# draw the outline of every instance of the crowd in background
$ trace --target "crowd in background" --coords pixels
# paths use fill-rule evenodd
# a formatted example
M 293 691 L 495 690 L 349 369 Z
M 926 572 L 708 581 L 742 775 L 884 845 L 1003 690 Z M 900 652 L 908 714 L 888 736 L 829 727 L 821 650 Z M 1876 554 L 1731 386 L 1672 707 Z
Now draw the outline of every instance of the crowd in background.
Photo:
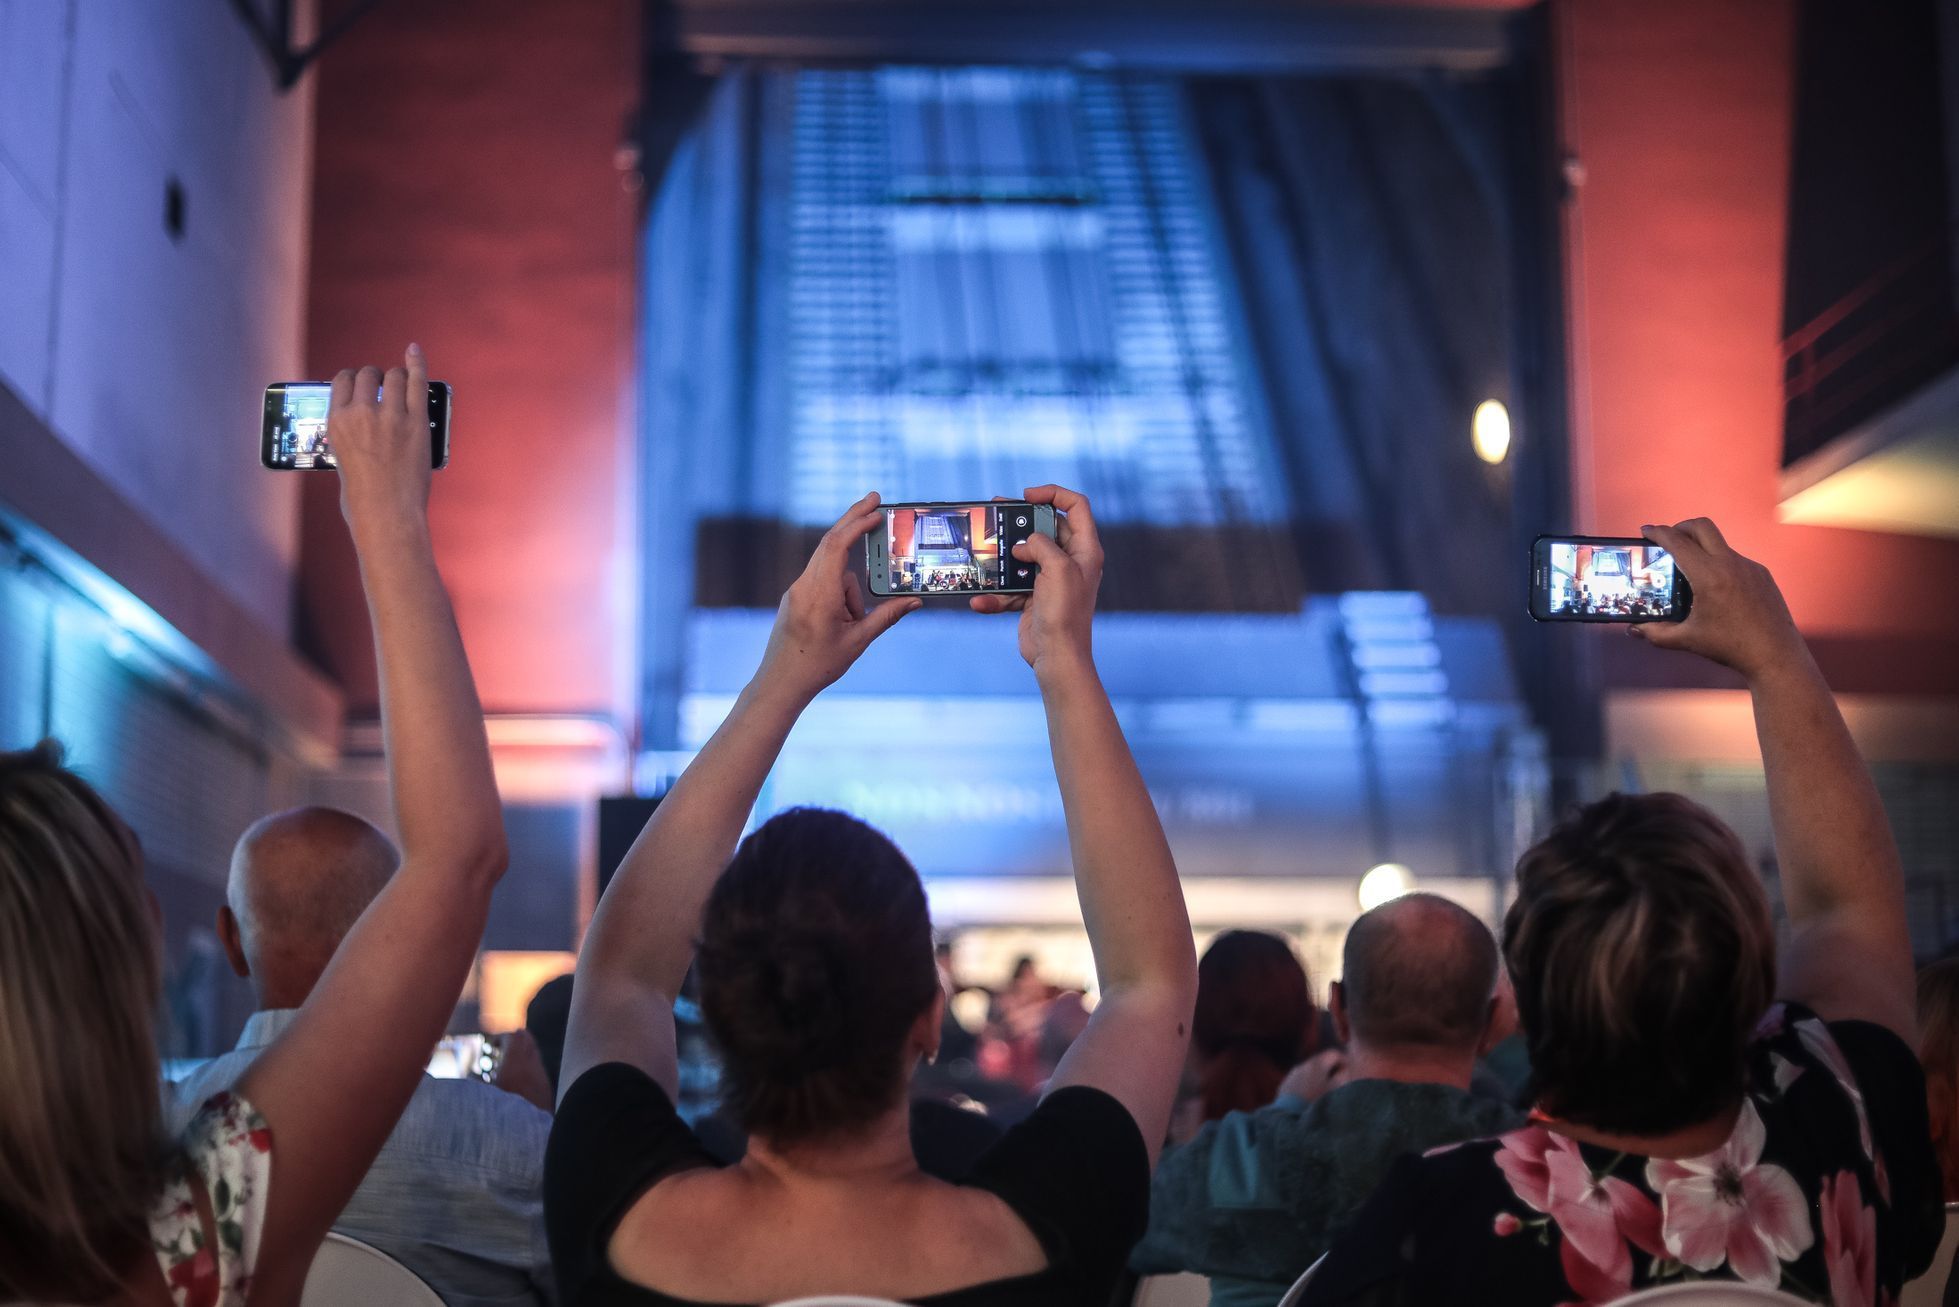
M 1022 960 L 970 1028 L 916 870 L 884 835 L 844 812 L 792 809 L 745 833 L 763 783 L 803 709 L 921 600 L 866 606 L 845 561 L 881 517 L 873 494 L 839 518 L 785 597 L 756 676 L 658 808 L 601 899 L 572 977 L 542 990 L 494 1085 L 422 1074 L 468 974 L 507 854 L 480 707 L 427 537 L 426 362 L 412 346 L 402 367 L 337 377 L 330 420 L 346 515 L 374 622 L 396 841 L 350 815 L 317 808 L 267 816 L 238 843 L 217 930 L 259 1004 L 236 1050 L 175 1085 L 161 1082 L 155 1040 L 160 948 L 138 837 L 50 745 L 0 757 L 0 1299 L 212 1306 L 294 1302 L 329 1229 L 376 1243 L 455 1303 L 760 1304 L 837 1291 L 939 1307 L 1118 1303 L 1138 1274 L 1197 1270 L 1221 1307 L 1273 1304 L 1298 1286 L 1301 1303 L 1606 1303 L 1640 1288 L 1726 1278 L 1837 1306 L 1889 1302 L 1930 1263 L 1944 1230 L 1945 1176 L 1959 1179 L 1959 963 L 1914 973 L 1895 841 L 1849 734 L 1770 577 L 1703 520 L 1645 529 L 1695 585 L 1693 616 L 1634 634 L 1732 667 L 1754 696 L 1787 919 L 1780 937 L 1756 869 L 1731 829 L 1679 795 L 1615 795 L 1570 812 L 1523 856 L 1500 934 L 1445 898 L 1406 894 L 1356 921 L 1323 1010 L 1287 941 L 1247 930 L 1218 935 L 1199 961 L 1169 846 L 1095 669 L 1091 632 L 1103 554 L 1087 498 L 1052 485 L 1025 494 L 1058 510 L 1059 532 L 1014 547 L 1040 574 L 1033 594 L 976 596 L 976 612 L 1017 614 L 1020 650 L 1041 691 L 1097 985 L 1093 1005 Z

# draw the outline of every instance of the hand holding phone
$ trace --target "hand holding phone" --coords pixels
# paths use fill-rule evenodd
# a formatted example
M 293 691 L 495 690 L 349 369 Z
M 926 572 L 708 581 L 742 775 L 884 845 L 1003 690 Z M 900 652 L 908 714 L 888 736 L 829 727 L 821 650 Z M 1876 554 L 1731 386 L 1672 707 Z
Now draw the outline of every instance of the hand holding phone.
M 1529 611 L 1534 620 L 1620 623 L 1681 622 L 1692 605 L 1692 589 L 1664 546 L 1640 537 L 1546 536 L 1533 541 Z
M 976 596 L 969 603 L 975 612 L 1021 611 L 1018 641 L 1022 656 L 1037 673 L 1067 661 L 1087 662 L 1092 656 L 1092 619 L 1105 558 L 1087 496 L 1063 487 L 1049 485 L 1027 489 L 1026 500 L 1055 514 L 1056 528 L 1052 540 L 1043 533 L 1018 543 L 1013 550 L 1013 557 L 1036 563 L 1038 570 L 1032 594 Z
M 1734 552 L 1711 519 L 1697 517 L 1672 526 L 1646 526 L 1644 535 L 1674 555 L 1683 574 L 1692 574 L 1698 600 L 1691 614 L 1678 624 L 1640 628 L 1631 632 L 1660 647 L 1697 653 L 1752 678 L 1782 661 L 1807 658 L 1807 650 L 1774 577 L 1765 566 Z
M 340 463 L 328 430 L 333 399 L 333 382 L 276 382 L 267 387 L 262 411 L 261 462 L 268 469 L 286 471 L 315 471 L 336 469 Z M 449 424 L 453 396 L 448 382 L 424 382 L 427 392 L 428 465 L 434 470 L 446 466 L 449 454 Z M 378 370 L 375 390 L 381 390 Z
M 921 598 L 900 596 L 867 611 L 857 578 L 848 571 L 849 552 L 884 521 L 874 490 L 850 508 L 823 536 L 806 567 L 782 598 L 755 681 L 778 684 L 805 702 L 838 679 L 870 644 L 904 615 L 923 606 Z

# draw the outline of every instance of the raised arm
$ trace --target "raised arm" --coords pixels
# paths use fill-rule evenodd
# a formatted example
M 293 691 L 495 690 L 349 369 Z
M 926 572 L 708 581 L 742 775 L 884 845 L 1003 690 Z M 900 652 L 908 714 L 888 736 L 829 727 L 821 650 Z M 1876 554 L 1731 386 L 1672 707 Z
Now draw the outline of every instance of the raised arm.
M 1778 864 L 1792 935 L 1782 954 L 1780 993 L 1831 1020 L 1862 1019 L 1888 1027 L 1916 1047 L 1913 964 L 1898 849 L 1874 784 L 1831 694 L 1767 569 L 1733 551 L 1711 521 L 1698 518 L 1672 527 L 1648 527 L 1647 536 L 1670 551 L 1694 588 L 1690 616 L 1678 625 L 1651 622 L 1630 629 L 1658 646 L 1698 652 L 1741 673 L 1750 687 L 1765 772 Z
M 623 861 L 598 907 L 577 961 L 559 1097 L 590 1067 L 617 1060 L 641 1068 L 671 1095 L 677 1094 L 678 1076 L 672 1006 L 693 959 L 701 913 L 712 886 L 729 862 L 763 783 L 798 716 L 816 694 L 839 678 L 876 637 L 923 601 L 890 600 L 867 612 L 856 579 L 847 572 L 848 554 L 881 519 L 875 492 L 858 502 L 826 533 L 804 571 L 782 599 L 761 666 L 713 736 L 667 794 Z
M 264 1115 L 273 1135 L 271 1190 L 252 1302 L 295 1301 L 314 1252 L 395 1125 L 452 1013 L 480 941 L 492 889 L 504 871 L 506 848 L 482 715 L 454 618 L 434 561 L 426 510 L 430 481 L 426 363 L 413 345 L 402 368 L 340 373 L 334 382 L 328 434 L 341 468 L 342 504 L 356 548 L 376 637 L 385 748 L 402 852 L 400 869 L 349 933 L 294 1023 L 242 1077 L 237 1091 Z
M 1062 795 L 1079 898 L 1102 993 L 1087 1027 L 1059 1064 L 1048 1089 L 1089 1084 L 1121 1100 L 1134 1117 L 1154 1158 L 1167 1129 L 1184 1060 L 1196 990 L 1196 964 L 1192 934 L 1174 862 L 1153 803 L 1131 754 L 1092 661 L 1091 626 L 1104 557 L 1086 496 L 1049 485 L 1027 491 L 1030 502 L 1052 504 L 1058 511 L 1058 542 L 1037 535 L 1016 549 L 1016 556 L 1041 567 L 1031 600 L 983 596 L 972 605 L 983 612 L 1022 606 L 1020 648 L 1035 674 L 1045 706 L 1056 773 Z

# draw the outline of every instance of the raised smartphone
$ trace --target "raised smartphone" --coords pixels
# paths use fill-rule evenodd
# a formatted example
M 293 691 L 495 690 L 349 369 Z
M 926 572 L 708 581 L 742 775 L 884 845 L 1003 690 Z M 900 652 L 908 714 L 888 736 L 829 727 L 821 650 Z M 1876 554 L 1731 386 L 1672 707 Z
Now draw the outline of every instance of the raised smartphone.
M 1537 621 L 1613 622 L 1680 621 L 1688 615 L 1692 597 L 1686 577 L 1677 570 L 1673 557 L 1660 547 L 1639 537 L 1546 536 L 1539 536 L 1532 545 L 1529 611 Z
M 439 1042 L 426 1068 L 427 1075 L 442 1079 L 476 1079 L 493 1083 L 503 1058 L 503 1043 L 498 1037 L 486 1034 L 446 1035 Z
M 966 502 L 893 504 L 883 507 L 883 522 L 866 537 L 868 581 L 871 593 L 881 596 L 920 595 L 967 595 L 1032 592 L 1038 567 L 1013 557 L 1012 547 L 1036 533 L 1055 536 L 1055 514 L 1052 506 L 1009 501 L 970 501 Z
M 338 467 L 327 441 L 327 422 L 332 384 L 324 382 L 284 382 L 269 384 L 265 394 L 261 441 L 261 461 L 265 467 L 276 470 L 318 470 Z M 448 463 L 451 390 L 447 382 L 429 382 L 429 416 L 432 468 L 440 469 Z

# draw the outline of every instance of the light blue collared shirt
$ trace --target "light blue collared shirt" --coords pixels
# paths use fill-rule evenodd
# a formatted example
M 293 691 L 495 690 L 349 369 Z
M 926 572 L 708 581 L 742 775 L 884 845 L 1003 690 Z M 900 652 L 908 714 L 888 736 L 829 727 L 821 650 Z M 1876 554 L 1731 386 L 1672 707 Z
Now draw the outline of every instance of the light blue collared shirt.
M 543 1222 L 542 1167 L 552 1117 L 526 1101 L 479 1081 L 424 1077 L 376 1160 L 332 1228 L 387 1252 L 423 1278 L 450 1307 L 506 1307 L 556 1302 Z M 171 1084 L 164 1106 L 170 1136 L 179 1135 L 206 1099 L 232 1086 L 258 1056 L 298 1015 L 297 1009 L 257 1011 L 248 1021 L 235 1049 Z

